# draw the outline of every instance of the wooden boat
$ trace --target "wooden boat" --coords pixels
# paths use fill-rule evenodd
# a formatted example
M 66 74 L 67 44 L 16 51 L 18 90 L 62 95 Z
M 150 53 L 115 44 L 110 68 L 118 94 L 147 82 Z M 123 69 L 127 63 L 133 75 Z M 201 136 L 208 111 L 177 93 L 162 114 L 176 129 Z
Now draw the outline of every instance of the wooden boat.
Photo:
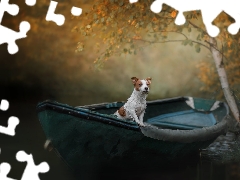
M 124 102 L 105 103 L 75 107 L 48 100 L 40 103 L 37 106 L 38 117 L 46 137 L 52 144 L 54 148 L 57 152 L 69 166 L 73 168 L 85 166 L 87 164 L 94 164 L 116 160 L 127 159 L 131 161 L 143 159 L 144 160 L 148 159 L 152 162 L 159 157 L 180 157 L 195 152 L 199 152 L 199 150 L 207 147 L 220 135 L 226 133 L 227 129 L 227 119 L 229 112 L 228 106 L 223 102 L 212 100 L 188 97 L 177 97 L 168 99 L 148 101 L 146 112 L 144 118 L 145 127 L 139 127 L 135 122 L 128 120 L 121 120 L 112 115 L 116 110 L 124 104 Z

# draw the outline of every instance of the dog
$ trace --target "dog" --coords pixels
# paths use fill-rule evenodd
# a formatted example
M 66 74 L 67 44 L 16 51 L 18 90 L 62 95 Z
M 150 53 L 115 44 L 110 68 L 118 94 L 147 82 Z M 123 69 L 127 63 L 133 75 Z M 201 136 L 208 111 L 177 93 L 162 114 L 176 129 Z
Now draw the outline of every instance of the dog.
M 145 126 L 143 123 L 143 119 L 146 108 L 146 99 L 150 89 L 149 88 L 152 79 L 149 77 L 145 79 L 141 80 L 135 77 L 132 77 L 131 79 L 134 86 L 134 89 L 130 97 L 124 105 L 118 110 L 114 113 L 119 119 L 129 119 L 133 120 L 141 126 Z

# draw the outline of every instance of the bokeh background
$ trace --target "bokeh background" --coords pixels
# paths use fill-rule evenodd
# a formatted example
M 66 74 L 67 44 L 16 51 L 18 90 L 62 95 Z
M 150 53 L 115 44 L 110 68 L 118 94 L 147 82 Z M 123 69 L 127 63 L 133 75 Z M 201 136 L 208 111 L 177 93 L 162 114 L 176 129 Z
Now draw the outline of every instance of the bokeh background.
M 15 156 L 18 150 L 24 150 L 28 153 L 32 153 L 36 164 L 46 161 L 49 163 L 51 169 L 48 173 L 40 175 L 41 179 L 73 179 L 71 172 L 63 162 L 52 152 L 48 152 L 43 149 L 45 137 L 38 121 L 35 109 L 37 103 L 49 99 L 74 106 L 104 102 L 121 101 L 125 101 L 130 95 L 133 89 L 130 78 L 134 76 L 141 78 L 152 77 L 152 83 L 148 100 L 158 99 L 179 96 L 193 96 L 207 98 L 215 98 L 212 92 L 207 93 L 201 90 L 208 85 L 203 83 L 199 78 L 200 69 L 199 67 L 203 62 L 213 61 L 208 51 L 202 49 L 200 53 L 196 53 L 191 47 L 183 46 L 179 43 L 158 44 L 144 48 L 143 50 L 136 55 L 131 55 L 113 56 L 105 63 L 104 68 L 96 69 L 93 62 L 95 61 L 97 54 L 92 47 L 97 43 L 99 43 L 97 39 L 92 38 L 88 40 L 83 40 L 81 36 L 76 32 L 72 31 L 73 27 L 82 23 L 77 19 L 73 19 L 70 12 L 72 6 L 83 8 L 83 13 L 92 6 L 92 1 L 88 0 L 58 0 L 58 5 L 55 12 L 65 15 L 65 24 L 61 26 L 57 26 L 55 22 L 49 22 L 45 20 L 50 2 L 49 0 L 38 0 L 35 6 L 29 7 L 21 0 L 10 0 L 10 2 L 19 5 L 20 11 L 17 16 L 12 16 L 7 13 L 5 13 L 1 24 L 14 30 L 19 32 L 19 25 L 22 20 L 28 21 L 31 25 L 31 29 L 27 34 L 27 38 L 15 41 L 19 47 L 19 52 L 11 56 L 7 50 L 7 44 L 0 45 L 0 95 L 1 99 L 7 99 L 10 103 L 10 109 L 6 112 L 0 112 L 0 125 L 7 126 L 7 121 L 8 117 L 13 115 L 19 117 L 20 123 L 16 130 L 16 137 L 10 137 L 0 133 L 0 146 L 2 150 L 0 156 L 0 162 L 8 162 L 13 166 L 8 176 L 15 179 L 20 179 L 22 173 L 27 163 L 20 163 L 16 161 Z M 75 52 L 78 41 L 85 41 L 85 47 L 83 51 L 79 53 Z M 213 63 L 209 66 L 201 66 L 207 70 L 215 68 Z M 179 177 L 178 170 L 177 173 L 168 173 L 175 177 Z M 221 89 L 218 82 L 215 89 Z M 179 172 L 182 178 L 184 172 Z M 191 179 L 192 175 L 184 179 Z M 204 78 L 214 78 L 209 76 Z
M 126 100 L 131 93 L 133 89 L 130 78 L 134 76 L 141 78 L 152 77 L 153 81 L 150 93 L 148 99 L 152 99 L 191 95 L 194 96 L 200 96 L 204 95 L 200 89 L 204 84 L 200 82 L 198 76 L 199 72 L 197 65 L 204 60 L 211 60 L 207 51 L 202 49 L 201 53 L 196 53 L 191 47 L 183 46 L 179 43 L 172 43 L 158 44 L 144 48 L 143 50 L 136 55 L 126 55 L 111 57 L 102 69 L 95 69 L 94 62 L 98 54 L 94 51 L 93 47 L 98 41 L 93 38 L 85 41 L 85 47 L 83 51 L 79 53 L 74 52 L 78 42 L 82 40 L 80 34 L 72 31 L 73 27 L 81 23 L 81 21 L 73 18 L 72 20 L 70 10 L 72 6 L 82 7 L 84 13 L 92 6 L 91 1 L 82 1 L 74 0 L 68 2 L 64 1 L 59 1 L 56 12 L 64 15 L 66 19 L 64 26 L 58 26 L 53 22 L 46 21 L 45 17 L 48 9 L 49 1 L 40 0 L 34 7 L 28 7 L 22 2 L 16 3 L 21 7 L 18 15 L 13 17 L 5 13 L 2 24 L 18 32 L 19 23 L 23 20 L 29 21 L 31 25 L 31 30 L 27 33 L 28 38 L 17 40 L 19 51 L 16 55 L 9 55 L 7 51 L 7 45 L 5 44 L 0 47 L 1 54 L 0 79 L 1 89 L 1 94 L 9 98 L 36 99 L 40 101 L 50 98 L 65 103 L 72 105 L 79 105 L 95 103 L 107 101 L 119 101 Z

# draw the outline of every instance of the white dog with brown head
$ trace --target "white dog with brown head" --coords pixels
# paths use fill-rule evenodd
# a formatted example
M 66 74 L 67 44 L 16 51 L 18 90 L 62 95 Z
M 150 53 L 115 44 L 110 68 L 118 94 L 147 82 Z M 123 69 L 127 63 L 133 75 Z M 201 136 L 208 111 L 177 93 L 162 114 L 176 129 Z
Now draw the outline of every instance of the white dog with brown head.
M 143 123 L 143 119 L 146 107 L 146 98 L 149 92 L 149 87 L 151 83 L 151 78 L 149 77 L 145 79 L 141 80 L 135 77 L 132 77 L 131 79 L 134 86 L 134 89 L 130 97 L 124 105 L 119 110 L 114 113 L 115 116 L 116 114 L 118 118 L 123 119 L 131 119 L 138 123 L 141 126 L 145 126 Z

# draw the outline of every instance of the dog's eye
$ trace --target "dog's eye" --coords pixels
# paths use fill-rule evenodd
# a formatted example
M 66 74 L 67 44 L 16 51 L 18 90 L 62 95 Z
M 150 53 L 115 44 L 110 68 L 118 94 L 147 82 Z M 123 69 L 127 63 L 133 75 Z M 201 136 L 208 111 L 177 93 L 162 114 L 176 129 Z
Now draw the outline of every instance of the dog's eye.
M 142 86 L 142 84 L 139 84 L 139 86 Z

